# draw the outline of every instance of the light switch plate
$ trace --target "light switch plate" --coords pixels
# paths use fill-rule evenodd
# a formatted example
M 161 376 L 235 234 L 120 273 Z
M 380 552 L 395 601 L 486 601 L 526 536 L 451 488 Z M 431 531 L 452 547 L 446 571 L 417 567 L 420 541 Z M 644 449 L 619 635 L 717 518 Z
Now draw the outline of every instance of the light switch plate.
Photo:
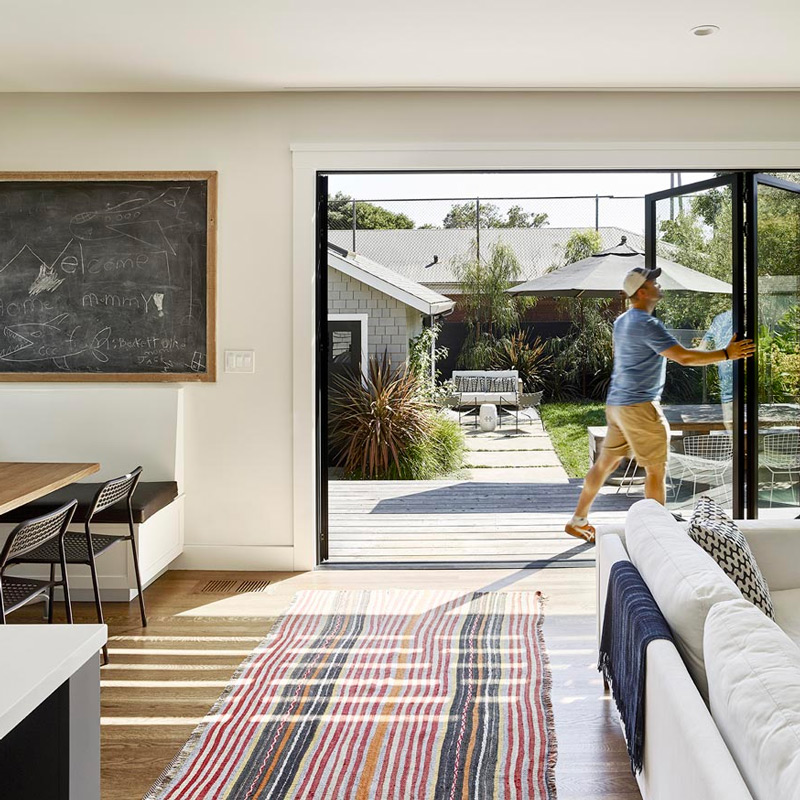
M 255 354 L 253 350 L 225 350 L 224 357 L 224 371 L 227 373 L 255 373 Z

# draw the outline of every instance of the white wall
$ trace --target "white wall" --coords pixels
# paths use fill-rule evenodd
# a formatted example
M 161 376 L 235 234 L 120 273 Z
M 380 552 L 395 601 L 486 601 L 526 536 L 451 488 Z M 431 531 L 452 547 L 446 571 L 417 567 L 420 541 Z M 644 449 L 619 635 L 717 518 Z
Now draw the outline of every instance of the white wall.
M 198 567 L 291 568 L 295 563 L 294 542 L 311 537 L 309 517 L 293 514 L 293 493 L 311 478 L 306 469 L 293 471 L 293 425 L 311 427 L 307 394 L 293 398 L 293 318 L 299 313 L 292 280 L 312 281 L 313 262 L 293 272 L 293 195 L 291 143 L 536 142 L 800 142 L 800 95 L 789 93 L 619 93 L 393 93 L 311 93 L 259 95 L 0 95 L 0 170 L 219 170 L 218 349 L 254 349 L 258 353 L 256 374 L 220 374 L 216 385 L 187 385 L 185 392 L 186 450 L 185 484 L 187 553 L 181 565 Z M 768 150 L 754 151 L 752 165 L 737 159 L 738 166 L 759 166 Z M 310 225 L 313 209 L 303 202 L 298 207 Z M 292 530 L 296 519 L 303 519 L 303 530 Z M 721 152 L 717 164 L 724 165 L 730 160 Z M 675 167 L 690 165 L 675 155 Z M 305 465 L 309 455 L 305 447 L 299 456 Z M 297 564 L 308 565 L 307 554 Z

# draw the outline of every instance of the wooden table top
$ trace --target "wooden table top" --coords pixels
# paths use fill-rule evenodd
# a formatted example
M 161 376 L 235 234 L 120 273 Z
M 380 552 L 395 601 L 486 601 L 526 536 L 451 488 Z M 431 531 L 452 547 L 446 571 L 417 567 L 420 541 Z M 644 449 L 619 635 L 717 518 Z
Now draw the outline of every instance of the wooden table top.
M 0 514 L 4 513 L 99 471 L 100 465 L 96 463 L 0 462 Z

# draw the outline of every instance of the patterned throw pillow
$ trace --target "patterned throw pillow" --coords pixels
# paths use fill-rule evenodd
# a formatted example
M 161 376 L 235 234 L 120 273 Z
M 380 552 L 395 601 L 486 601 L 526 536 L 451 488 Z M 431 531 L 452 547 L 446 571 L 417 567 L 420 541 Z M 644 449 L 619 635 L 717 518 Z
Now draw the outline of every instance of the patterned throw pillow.
M 745 538 L 739 530 L 734 521 L 730 519 L 721 507 L 709 497 L 700 496 L 689 523 L 688 532 L 691 538 L 716 560 L 719 565 L 732 581 L 738 586 L 744 597 L 765 613 L 769 618 L 774 619 L 774 611 L 769 589 Z
M 517 383 L 516 379 L 511 376 L 505 376 L 503 377 L 493 377 L 487 378 L 488 387 L 485 391 L 496 393 L 511 393 L 516 392 L 517 388 L 516 383 Z

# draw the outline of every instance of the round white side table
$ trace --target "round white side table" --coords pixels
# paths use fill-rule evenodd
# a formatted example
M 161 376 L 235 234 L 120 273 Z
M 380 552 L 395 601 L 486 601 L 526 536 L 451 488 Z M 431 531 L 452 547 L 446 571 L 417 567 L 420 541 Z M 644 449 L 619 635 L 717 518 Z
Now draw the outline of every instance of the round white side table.
M 479 412 L 479 425 L 481 430 L 487 432 L 495 430 L 498 420 L 498 414 L 496 405 L 492 404 L 481 404 Z

